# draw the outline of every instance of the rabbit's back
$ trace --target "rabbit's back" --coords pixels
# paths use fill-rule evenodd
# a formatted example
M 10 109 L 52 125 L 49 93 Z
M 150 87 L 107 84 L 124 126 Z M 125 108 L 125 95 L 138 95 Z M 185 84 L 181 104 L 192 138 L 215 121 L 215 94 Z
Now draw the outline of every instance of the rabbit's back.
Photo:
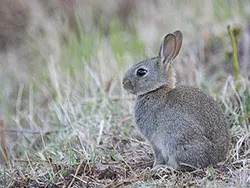
M 196 88 L 188 86 L 183 86 L 170 90 L 164 87 L 149 93 L 137 97 L 135 108 L 135 117 L 138 127 L 144 136 L 154 145 L 160 149 L 165 149 L 167 153 L 171 152 L 177 147 L 185 145 L 189 146 L 195 143 L 203 145 L 198 147 L 203 147 L 204 157 L 213 158 L 209 163 L 214 164 L 224 159 L 229 149 L 230 141 L 230 132 L 229 125 L 222 111 L 216 102 L 209 96 L 200 90 Z

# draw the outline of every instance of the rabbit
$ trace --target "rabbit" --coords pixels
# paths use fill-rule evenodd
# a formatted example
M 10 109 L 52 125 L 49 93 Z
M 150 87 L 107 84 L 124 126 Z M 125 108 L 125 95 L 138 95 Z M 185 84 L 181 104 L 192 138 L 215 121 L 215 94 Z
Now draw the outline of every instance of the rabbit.
M 189 86 L 183 86 L 175 87 L 175 76 L 172 67 L 173 61 L 180 51 L 182 44 L 182 34 L 179 30 L 166 35 L 160 48 L 158 56 L 141 62 L 131 67 L 126 73 L 123 80 L 123 88 L 136 96 L 134 111 L 135 121 L 139 130 L 145 138 L 152 146 L 155 158 L 153 168 L 160 166 L 167 166 L 177 170 L 189 171 L 199 168 L 204 168 L 210 165 L 215 165 L 225 159 L 230 148 L 231 135 L 230 130 L 230 126 L 225 116 L 216 101 L 211 97 L 197 88 Z

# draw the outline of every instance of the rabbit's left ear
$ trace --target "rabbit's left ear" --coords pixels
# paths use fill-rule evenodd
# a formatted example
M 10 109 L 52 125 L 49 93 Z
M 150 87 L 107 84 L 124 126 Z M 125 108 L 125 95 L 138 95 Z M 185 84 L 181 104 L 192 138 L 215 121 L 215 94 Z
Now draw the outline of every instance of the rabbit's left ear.
M 170 61 L 170 64 L 179 53 L 182 45 L 182 33 L 179 31 L 175 31 L 173 34 L 171 33 L 165 36 L 164 40 L 160 48 L 159 54 L 160 60 L 163 64 L 168 64 Z

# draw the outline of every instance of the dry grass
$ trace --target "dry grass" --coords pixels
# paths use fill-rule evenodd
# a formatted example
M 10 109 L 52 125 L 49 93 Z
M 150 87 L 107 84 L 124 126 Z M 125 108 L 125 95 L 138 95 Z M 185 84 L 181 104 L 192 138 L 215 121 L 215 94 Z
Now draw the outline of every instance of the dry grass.
M 29 10 L 29 21 L 22 33 L 13 31 L 8 35 L 22 36 L 21 46 L 8 44 L 0 53 L 0 57 L 3 69 L 0 70 L 0 85 L 1 117 L 5 123 L 0 135 L 5 135 L 1 142 L 0 185 L 7 187 L 119 187 L 125 186 L 142 187 L 250 187 L 250 133 L 249 129 L 250 107 L 249 59 L 250 33 L 248 20 L 250 16 L 249 2 L 232 0 L 184 1 L 136 1 L 110 0 L 104 3 L 110 6 L 104 6 L 103 1 L 64 1 L 57 0 L 46 4 L 39 1 L 30 1 L 23 1 Z M 156 174 L 151 174 L 153 159 L 152 149 L 143 139 L 136 129 L 133 119 L 133 98 L 122 89 L 121 80 L 127 68 L 133 64 L 157 54 L 160 42 L 164 35 L 177 29 L 182 30 L 184 34 L 184 45 L 180 56 L 175 63 L 178 84 L 194 85 L 201 88 L 215 98 L 228 116 L 232 126 L 232 148 L 226 161 L 215 167 L 210 167 L 192 172 L 179 172 L 169 169 L 164 169 Z M 238 40 L 240 71 L 239 79 L 235 81 L 230 41 L 226 28 L 229 23 L 241 32 Z M 75 9 L 72 2 L 77 4 Z M 77 19 L 72 15 L 77 14 Z

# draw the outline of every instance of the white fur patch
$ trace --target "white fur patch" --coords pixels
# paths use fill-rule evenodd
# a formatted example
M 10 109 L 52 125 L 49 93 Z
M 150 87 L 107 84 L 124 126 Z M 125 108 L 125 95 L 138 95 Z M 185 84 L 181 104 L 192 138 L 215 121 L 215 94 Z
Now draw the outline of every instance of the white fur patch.
M 177 163 L 175 159 L 175 156 L 173 155 L 169 155 L 168 158 L 169 156 L 168 160 L 169 158 L 168 163 L 168 165 L 174 168 L 174 169 L 178 169 L 179 165 Z

